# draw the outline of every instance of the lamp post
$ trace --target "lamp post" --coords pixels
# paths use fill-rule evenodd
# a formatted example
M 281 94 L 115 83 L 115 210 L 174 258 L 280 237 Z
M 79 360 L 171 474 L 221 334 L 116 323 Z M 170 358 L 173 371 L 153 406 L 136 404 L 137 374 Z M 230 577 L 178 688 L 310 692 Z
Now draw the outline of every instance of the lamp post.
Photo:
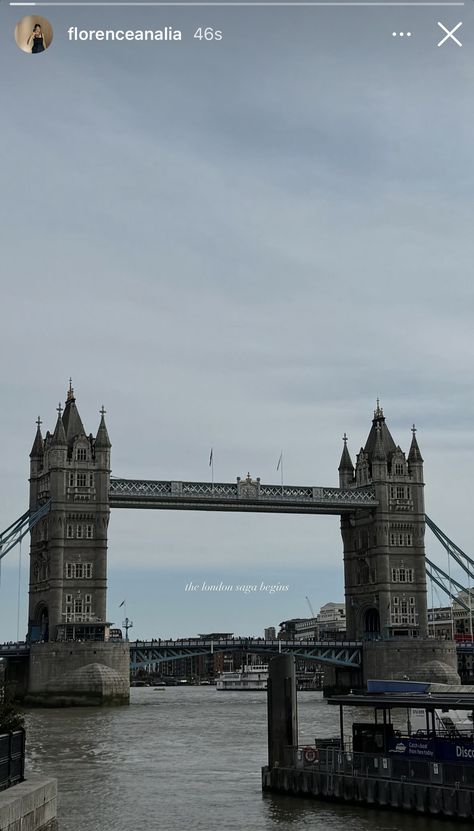
M 128 615 L 122 623 L 122 626 L 125 630 L 125 640 L 128 641 L 129 639 L 128 635 L 129 629 L 133 628 L 133 621 L 129 620 Z

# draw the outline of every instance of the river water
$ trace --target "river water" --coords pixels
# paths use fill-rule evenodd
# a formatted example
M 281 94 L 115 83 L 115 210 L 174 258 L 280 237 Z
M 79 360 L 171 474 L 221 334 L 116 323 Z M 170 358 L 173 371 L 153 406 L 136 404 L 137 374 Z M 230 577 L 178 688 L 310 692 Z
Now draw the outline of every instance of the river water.
M 285 831 L 348 831 L 396 831 L 459 831 L 459 826 L 446 821 L 301 799 L 261 794 L 260 768 L 266 761 L 266 695 L 262 693 L 217 692 L 215 687 L 170 687 L 163 691 L 146 688 L 131 689 L 131 706 L 111 709 L 82 708 L 32 711 L 27 714 L 28 770 L 57 777 L 59 781 L 59 831 L 189 831 Z M 315 736 L 338 735 L 338 708 L 327 705 L 319 692 L 298 693 L 300 743 L 312 742 Z

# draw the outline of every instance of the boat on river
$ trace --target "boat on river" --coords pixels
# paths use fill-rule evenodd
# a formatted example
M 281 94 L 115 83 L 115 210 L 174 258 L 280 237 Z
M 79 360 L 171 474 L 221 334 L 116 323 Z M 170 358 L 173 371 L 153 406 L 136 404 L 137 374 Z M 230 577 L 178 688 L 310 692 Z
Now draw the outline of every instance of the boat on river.
M 266 691 L 268 679 L 268 665 L 245 665 L 241 671 L 230 671 L 220 673 L 217 678 L 216 689 L 220 691 Z

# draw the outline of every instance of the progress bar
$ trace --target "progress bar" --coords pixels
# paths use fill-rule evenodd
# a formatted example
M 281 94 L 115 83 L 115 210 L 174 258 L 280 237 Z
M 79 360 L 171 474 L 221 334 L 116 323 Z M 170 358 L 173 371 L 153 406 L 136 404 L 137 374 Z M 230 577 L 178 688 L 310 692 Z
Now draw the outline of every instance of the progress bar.
M 411 0 L 403 1 L 390 0 L 377 2 L 362 2 L 358 0 L 341 2 L 341 0 L 327 0 L 323 2 L 315 0 L 296 0 L 292 2 L 288 0 L 230 0 L 194 0 L 138 0 L 134 2 L 130 0 L 71 0 L 59 1 L 39 0 L 39 2 L 10 2 L 9 5 L 13 7 L 105 7 L 202 7 L 445 7 L 457 7 L 464 6 L 466 2 L 419 2 Z

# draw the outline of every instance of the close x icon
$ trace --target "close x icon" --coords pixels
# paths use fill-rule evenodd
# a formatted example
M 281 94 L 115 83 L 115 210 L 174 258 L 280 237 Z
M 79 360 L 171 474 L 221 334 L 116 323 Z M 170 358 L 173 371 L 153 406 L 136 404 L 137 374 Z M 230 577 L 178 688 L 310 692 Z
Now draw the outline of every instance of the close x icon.
M 438 43 L 437 46 L 440 47 L 452 41 L 459 47 L 462 47 L 462 42 L 455 36 L 455 32 L 457 32 L 463 24 L 462 21 L 457 23 L 457 25 L 450 29 L 446 26 L 442 22 L 438 21 L 438 26 L 442 29 L 445 34 Z

